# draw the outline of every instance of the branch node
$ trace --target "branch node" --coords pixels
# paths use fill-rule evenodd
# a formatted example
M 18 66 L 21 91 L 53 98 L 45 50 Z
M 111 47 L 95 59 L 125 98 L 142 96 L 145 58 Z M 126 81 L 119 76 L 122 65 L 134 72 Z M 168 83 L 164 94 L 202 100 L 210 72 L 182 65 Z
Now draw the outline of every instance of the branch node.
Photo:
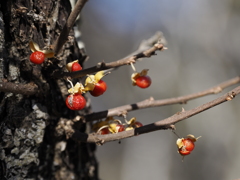
M 154 98 L 151 96 L 149 99 L 149 101 L 154 101 Z
M 97 63 L 97 66 L 95 67 L 100 68 L 105 67 L 105 62 L 101 62 Z
M 182 112 L 185 112 L 185 110 L 182 106 Z
M 213 93 L 216 94 L 221 92 L 222 90 L 222 88 L 218 86 L 219 87 L 214 88 Z
M 170 129 L 173 131 L 177 130 L 176 129 L 175 125 L 174 124 L 170 124 L 169 126 L 169 130 Z
M 73 122 L 77 122 L 81 120 L 84 121 L 84 118 L 80 116 L 76 116 L 73 120 Z
M 164 45 L 162 44 L 156 43 L 158 44 L 154 44 L 154 48 L 155 46 L 159 51 L 160 49 L 160 51 L 164 49 Z
M 118 116 L 121 116 L 126 117 L 128 112 L 126 111 L 128 110 L 124 110 L 120 112 L 119 112 Z
M 236 95 L 235 92 L 231 92 L 231 94 L 230 92 L 226 98 L 227 101 L 229 101 L 233 99 Z
M 182 104 L 187 104 L 187 100 L 183 100 L 178 103 Z
M 130 57 L 128 61 L 127 60 L 127 64 L 135 63 L 137 58 L 138 58 L 136 54 L 135 56 Z
M 99 139 L 96 141 L 96 145 L 100 146 L 103 145 L 105 141 L 101 139 Z
M 175 115 L 179 115 L 185 111 L 178 111 L 178 113 L 177 111 Z

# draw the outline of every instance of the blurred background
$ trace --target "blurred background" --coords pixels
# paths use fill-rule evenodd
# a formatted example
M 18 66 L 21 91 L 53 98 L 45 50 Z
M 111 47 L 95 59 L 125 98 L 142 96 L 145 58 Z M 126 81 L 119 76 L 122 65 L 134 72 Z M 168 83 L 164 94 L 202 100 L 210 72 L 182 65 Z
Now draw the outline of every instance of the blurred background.
M 89 61 L 85 63 L 85 68 L 90 67 L 101 61 L 109 62 L 121 59 L 137 49 L 141 41 L 150 37 L 157 31 L 162 31 L 167 41 L 168 50 L 156 53 L 159 55 L 139 61 L 135 66 L 138 71 L 147 68 L 152 79 L 152 84 L 147 90 L 132 86 L 130 78 L 133 72 L 130 66 L 121 67 L 103 79 L 108 83 L 108 91 L 100 97 L 91 98 L 93 111 L 99 111 L 141 101 L 152 96 L 156 99 L 162 99 L 180 96 L 204 90 L 239 75 L 240 61 L 240 0 L 177 0 L 120 0 L 91 0 L 86 3 L 82 13 L 81 29 L 83 42 L 85 43 L 87 53 L 90 57 Z M 194 150 L 191 155 L 185 157 L 184 162 L 177 152 L 176 142 L 177 138 L 171 131 L 165 130 L 154 132 L 127 139 L 122 140 L 120 144 L 116 142 L 107 143 L 97 148 L 97 156 L 99 163 L 99 172 L 101 180 L 128 180 L 132 179 L 143 180 L 149 179 L 178 180 L 204 180 L 208 179 L 229 180 L 240 178 L 240 144 L 239 140 L 240 114 L 240 97 L 237 96 L 233 101 L 227 102 L 181 122 L 176 124 L 177 132 L 182 137 L 193 133 L 196 137 L 203 136 L 198 141 Z M 145 125 L 169 117 L 184 108 L 188 110 L 212 100 L 234 88 L 238 85 L 225 89 L 222 93 L 193 100 L 183 105 L 173 105 L 133 111 L 128 114 L 128 118 L 135 117 Z

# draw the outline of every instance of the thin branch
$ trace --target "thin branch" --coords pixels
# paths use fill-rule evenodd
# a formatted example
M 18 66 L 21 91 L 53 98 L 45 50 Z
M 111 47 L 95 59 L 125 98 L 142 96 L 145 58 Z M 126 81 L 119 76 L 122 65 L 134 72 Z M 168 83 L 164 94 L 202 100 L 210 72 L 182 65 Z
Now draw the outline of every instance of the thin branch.
M 179 112 L 168 118 L 158 121 L 154 123 L 143 126 L 142 127 L 127 131 L 120 132 L 115 134 L 101 135 L 99 135 L 95 133 L 89 134 L 81 133 L 77 130 L 72 134 L 72 138 L 79 141 L 84 142 L 93 143 L 97 143 L 102 144 L 109 141 L 113 141 L 131 137 L 146 133 L 152 132 L 157 130 L 166 129 L 172 129 L 174 124 L 175 124 L 183 120 L 202 112 L 218 105 L 227 101 L 231 101 L 234 97 L 240 93 L 240 86 L 238 86 L 238 87 L 230 91 L 226 94 L 214 100 L 190 110 L 186 111 Z
M 24 84 L 19 83 L 5 82 L 0 82 L 0 92 L 10 92 L 15 94 L 32 95 L 37 94 L 38 92 L 38 87 L 37 85 L 32 83 Z
M 160 51 L 165 49 L 164 45 L 165 41 L 161 40 L 164 39 L 164 38 L 160 32 L 157 32 L 156 34 L 149 39 L 142 42 L 137 51 L 135 51 L 133 55 L 131 55 L 119 60 L 107 63 L 103 62 L 99 62 L 97 65 L 90 68 L 81 70 L 82 71 L 69 72 L 65 72 L 58 70 L 56 71 L 51 75 L 55 78 L 61 78 L 65 77 L 78 78 L 83 77 L 89 74 L 95 73 L 102 70 L 113 69 L 125 65 L 129 65 L 130 63 L 134 63 L 138 60 L 142 58 L 150 57 L 155 54 L 157 50 L 161 50 Z
M 240 77 L 238 76 L 236 77 L 231 79 L 211 88 L 203 91 L 184 96 L 160 100 L 155 100 L 151 98 L 145 100 L 134 104 L 121 106 L 107 110 L 89 114 L 85 116 L 83 118 L 86 122 L 104 118 L 112 116 L 119 116 L 130 111 L 137 110 L 145 108 L 155 107 L 167 105 L 174 104 L 182 103 L 183 104 L 190 100 L 205 96 L 207 95 L 219 93 L 224 89 L 240 82 Z
M 155 44 L 157 43 L 162 44 L 165 46 L 167 45 L 166 39 L 165 38 L 162 32 L 158 31 L 155 34 L 148 39 L 142 41 L 139 46 L 137 50 L 133 52 L 124 58 L 123 59 L 130 57 L 145 51 L 150 48 Z
M 53 46 L 53 50 L 55 54 L 56 57 L 61 50 L 63 46 L 68 39 L 68 37 L 69 33 L 73 26 L 77 18 L 85 4 L 88 0 L 78 0 L 74 7 L 73 11 L 70 14 L 64 27 L 59 36 L 55 42 Z

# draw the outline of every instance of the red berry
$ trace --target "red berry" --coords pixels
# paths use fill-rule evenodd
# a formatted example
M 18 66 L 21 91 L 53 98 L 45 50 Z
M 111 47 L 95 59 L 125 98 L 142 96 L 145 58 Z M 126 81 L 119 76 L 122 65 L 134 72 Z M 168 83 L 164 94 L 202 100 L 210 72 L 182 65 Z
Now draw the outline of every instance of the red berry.
M 37 51 L 33 52 L 30 56 L 30 61 L 33 63 L 38 64 L 42 64 L 44 61 L 45 57 L 44 53 L 39 51 Z
M 181 149 L 180 148 L 179 153 L 184 156 L 184 155 L 188 155 L 192 152 L 190 151 L 188 151 Z
M 182 155 L 186 155 L 190 154 L 193 149 L 194 149 L 195 145 L 192 139 L 186 138 L 188 139 L 184 139 L 182 140 L 183 144 L 183 148 L 182 146 L 179 150 L 179 153 Z
M 125 130 L 124 126 L 121 124 L 119 124 L 116 126 L 117 132 L 121 132 Z
M 141 127 L 144 125 L 140 122 L 136 121 L 134 124 L 134 125 L 136 128 Z
M 108 127 L 101 129 L 100 133 L 101 135 L 108 134 L 109 134 L 110 131 L 109 131 Z
M 188 151 L 192 151 L 194 149 L 195 145 L 193 141 L 194 140 L 192 140 L 188 138 L 189 139 L 184 139 L 183 142 L 184 145 L 186 150 Z
M 78 71 L 83 69 L 82 68 L 81 65 L 77 62 L 75 62 L 73 63 L 71 68 L 72 72 L 74 71 Z
M 72 95 L 72 94 L 68 96 L 66 100 L 66 104 L 69 109 L 74 110 L 80 110 L 84 108 L 86 104 L 86 101 L 84 97 L 80 94 L 76 94 Z
M 136 80 L 136 85 L 140 87 L 141 88 L 146 88 L 150 86 L 151 84 L 151 78 L 148 76 L 139 76 Z
M 107 88 L 107 84 L 102 80 L 99 80 L 99 82 L 95 84 L 94 89 L 91 91 L 90 92 L 91 95 L 96 97 L 101 95 L 105 92 Z

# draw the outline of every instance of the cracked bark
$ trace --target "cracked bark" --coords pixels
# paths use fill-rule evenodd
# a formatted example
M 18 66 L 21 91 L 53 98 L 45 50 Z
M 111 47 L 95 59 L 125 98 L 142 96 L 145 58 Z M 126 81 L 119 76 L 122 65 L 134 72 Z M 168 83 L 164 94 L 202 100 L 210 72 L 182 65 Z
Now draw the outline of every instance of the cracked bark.
M 37 85 L 39 91 L 44 92 L 43 95 L 30 96 L 10 93 L 8 92 L 0 92 L 0 179 L 47 179 L 65 180 L 76 179 L 98 179 L 97 168 L 97 162 L 94 154 L 95 148 L 95 144 L 86 144 L 78 143 L 70 139 L 66 139 L 65 134 L 56 128 L 57 124 L 61 121 L 66 122 L 72 119 L 77 115 L 84 115 L 90 110 L 89 106 L 82 111 L 75 112 L 68 110 L 65 106 L 64 99 L 66 96 L 67 83 L 61 79 L 56 80 L 51 78 L 50 74 L 56 69 L 60 69 L 64 67 L 67 62 L 77 59 L 82 63 L 81 59 L 82 55 L 73 36 L 73 32 L 70 32 L 70 38 L 64 46 L 58 56 L 58 59 L 51 59 L 52 63 L 46 62 L 42 65 L 34 65 L 29 61 L 30 49 L 28 44 L 31 39 L 38 44 L 42 49 L 44 45 L 51 45 L 56 40 L 57 36 L 62 29 L 71 10 L 71 4 L 67 1 L 61 0 L 57 1 L 51 0 L 34 1 L 30 0 L 8 0 L 0 3 L 0 82 L 22 83 L 24 84 L 33 83 Z M 85 133 L 86 127 L 81 124 L 80 131 Z

